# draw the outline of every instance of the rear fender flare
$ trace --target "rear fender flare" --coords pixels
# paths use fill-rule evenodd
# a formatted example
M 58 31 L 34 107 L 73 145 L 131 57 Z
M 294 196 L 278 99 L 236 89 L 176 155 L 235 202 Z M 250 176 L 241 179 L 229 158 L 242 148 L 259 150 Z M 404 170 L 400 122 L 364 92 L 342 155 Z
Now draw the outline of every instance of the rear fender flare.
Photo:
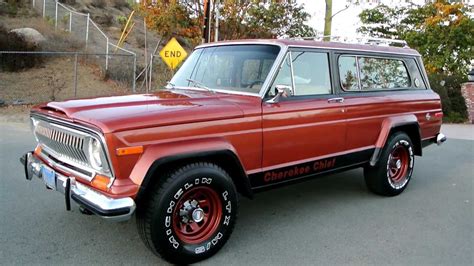
M 415 132 L 415 136 L 412 136 L 412 140 L 415 146 L 415 155 L 422 156 L 421 145 L 421 136 L 419 124 L 416 116 L 412 114 L 398 116 L 390 117 L 386 118 L 382 123 L 380 133 L 375 144 L 375 149 L 373 154 L 370 160 L 370 165 L 375 166 L 380 158 L 382 150 L 385 146 L 388 139 L 391 133 L 398 128 L 407 127 L 416 128 Z

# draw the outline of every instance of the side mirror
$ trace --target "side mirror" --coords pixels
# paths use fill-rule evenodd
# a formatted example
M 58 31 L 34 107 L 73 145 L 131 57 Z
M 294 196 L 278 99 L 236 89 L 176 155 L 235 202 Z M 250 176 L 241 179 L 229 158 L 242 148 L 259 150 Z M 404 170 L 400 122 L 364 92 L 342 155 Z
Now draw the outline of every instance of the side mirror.
M 276 95 L 271 99 L 265 102 L 270 103 L 278 103 L 282 97 L 285 98 L 287 98 L 293 95 L 293 90 L 291 86 L 283 85 L 276 85 L 275 88 L 276 91 Z

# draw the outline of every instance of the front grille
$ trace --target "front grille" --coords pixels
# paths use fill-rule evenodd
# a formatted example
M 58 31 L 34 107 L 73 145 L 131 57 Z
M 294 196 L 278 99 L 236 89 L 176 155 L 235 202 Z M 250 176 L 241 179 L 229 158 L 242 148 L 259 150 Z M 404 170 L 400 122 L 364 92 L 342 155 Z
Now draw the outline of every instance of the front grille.
M 34 130 L 34 133 L 40 144 L 45 147 L 51 154 L 53 156 L 59 159 L 64 158 L 83 165 L 88 165 L 88 160 L 84 152 L 84 148 L 87 135 L 81 132 L 71 130 L 61 126 L 38 120 Z

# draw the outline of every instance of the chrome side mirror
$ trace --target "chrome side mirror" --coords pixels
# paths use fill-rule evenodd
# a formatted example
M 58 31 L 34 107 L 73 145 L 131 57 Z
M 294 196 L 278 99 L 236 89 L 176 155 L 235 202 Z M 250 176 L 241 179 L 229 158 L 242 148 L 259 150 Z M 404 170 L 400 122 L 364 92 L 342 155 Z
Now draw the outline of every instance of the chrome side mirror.
M 293 90 L 291 86 L 283 85 L 277 85 L 276 84 L 275 89 L 277 93 L 272 99 L 265 101 L 268 103 L 278 103 L 282 97 L 285 98 L 287 98 L 293 95 Z

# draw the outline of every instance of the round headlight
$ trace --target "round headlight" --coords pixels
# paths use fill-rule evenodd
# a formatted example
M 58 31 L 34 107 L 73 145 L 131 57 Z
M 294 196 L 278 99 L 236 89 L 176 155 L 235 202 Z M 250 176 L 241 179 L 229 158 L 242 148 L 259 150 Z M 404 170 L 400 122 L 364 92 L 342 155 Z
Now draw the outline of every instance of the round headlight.
M 102 169 L 102 165 L 103 165 L 102 161 L 101 152 L 101 146 L 100 142 L 96 139 L 92 138 L 89 144 L 89 145 L 88 149 L 90 162 L 93 168 L 98 169 Z

